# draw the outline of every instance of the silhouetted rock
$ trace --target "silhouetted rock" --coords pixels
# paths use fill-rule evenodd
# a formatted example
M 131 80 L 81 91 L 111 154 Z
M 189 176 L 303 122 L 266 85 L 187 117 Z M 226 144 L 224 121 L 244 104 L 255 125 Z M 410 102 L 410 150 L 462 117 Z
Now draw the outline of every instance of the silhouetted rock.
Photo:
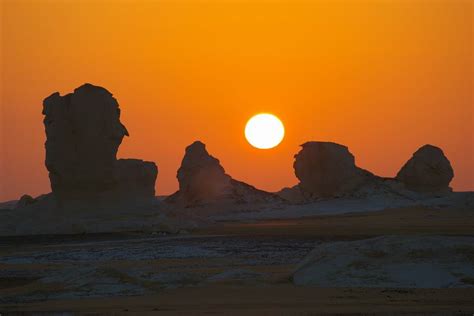
M 400 170 L 395 178 L 404 183 L 408 189 L 421 192 L 450 192 L 449 184 L 454 176 L 453 170 L 449 161 L 446 157 L 441 149 L 435 146 L 429 145 L 424 145 L 416 151 Z
M 449 184 L 453 177 L 453 170 L 448 159 L 444 155 L 441 149 L 430 145 L 426 145 L 420 148 L 399 172 L 396 178 L 382 178 L 356 166 L 354 157 L 345 146 L 328 142 L 317 142 L 313 141 L 302 144 L 302 150 L 295 157 L 294 167 L 296 176 L 301 181 L 296 186 L 282 189 L 277 195 L 290 202 L 295 203 L 306 202 L 321 198 L 347 197 L 356 198 L 364 198 L 372 196 L 384 196 L 388 199 L 395 199 L 420 200 L 426 198 L 425 193 L 432 193 L 436 194 L 450 192 Z
M 22 196 L 21 197 L 18 201 L 15 206 L 16 209 L 26 207 L 37 202 L 37 200 L 29 195 L 26 194 Z
M 295 157 L 294 168 L 296 177 L 300 180 L 299 185 L 291 190 L 301 190 L 301 194 L 306 198 L 333 197 L 345 195 L 357 189 L 366 181 L 375 178 L 370 172 L 359 168 L 355 165 L 354 157 L 345 146 L 330 142 L 323 142 L 311 141 L 302 145 L 302 149 Z
M 138 198 L 155 197 L 155 183 L 158 173 L 158 169 L 155 163 L 136 159 L 118 159 L 116 166 L 116 177 L 118 184 L 117 189 L 121 195 L 137 197 Z
M 114 184 L 114 169 L 118 147 L 121 143 L 123 138 L 128 132 L 119 119 L 120 115 L 119 105 L 110 92 L 103 88 L 89 84 L 85 84 L 74 90 L 74 93 L 61 96 L 56 92 L 44 100 L 43 113 L 47 139 L 45 144 L 46 150 L 46 166 L 49 172 L 52 190 L 59 197 L 79 197 L 87 193 L 93 193 L 103 191 L 112 188 Z
M 279 196 L 285 200 L 292 203 L 297 203 L 295 204 L 301 203 L 308 202 L 308 199 L 304 191 L 299 184 L 292 187 L 286 187 L 275 193 Z
M 263 191 L 257 189 L 249 185 L 231 178 L 220 164 L 219 160 L 209 154 L 206 149 L 205 144 L 197 140 L 186 148 L 184 157 L 181 165 L 177 172 L 177 176 L 179 183 L 179 191 L 167 198 L 167 201 L 173 203 L 181 203 L 190 206 L 200 205 L 212 203 L 219 201 L 221 202 L 225 201 L 237 203 L 262 202 L 280 200 L 276 195 Z
M 133 159 L 117 159 L 116 154 L 123 137 L 129 134 L 120 121 L 120 112 L 118 103 L 106 89 L 88 84 L 74 90 L 74 93 L 63 96 L 55 93 L 45 99 L 43 111 L 46 134 L 46 164 L 51 182 L 52 192 L 35 198 L 25 195 L 17 202 L 14 210 L 9 208 L 0 214 L 0 235 L 68 234 L 131 231 L 154 231 L 159 230 L 176 231 L 174 221 L 169 221 L 164 214 L 157 212 L 161 206 L 155 198 L 155 183 L 158 171 L 156 163 Z
M 116 154 L 124 136 L 129 136 L 128 131 L 120 121 L 120 110 L 117 102 L 110 92 L 103 88 L 89 84 L 83 84 L 72 93 L 64 96 L 55 93 L 44 100 L 43 115 L 47 139 L 45 144 L 46 152 L 46 159 L 45 163 L 48 170 L 53 193 L 61 206 L 67 201 L 74 201 L 75 205 L 83 201 L 95 202 L 102 205 L 106 205 L 114 202 L 121 203 L 126 200 L 132 201 L 142 198 L 154 198 L 154 186 L 157 175 L 157 166 L 153 163 L 135 159 L 116 159 Z
M 214 199 L 230 193 L 231 189 L 230 176 L 226 175 L 224 169 L 220 164 L 219 160 L 208 154 L 204 144 L 201 142 L 197 141 L 186 148 L 184 157 L 181 165 L 177 172 L 177 176 L 179 184 L 179 190 L 183 196 L 187 201 L 192 202 Z

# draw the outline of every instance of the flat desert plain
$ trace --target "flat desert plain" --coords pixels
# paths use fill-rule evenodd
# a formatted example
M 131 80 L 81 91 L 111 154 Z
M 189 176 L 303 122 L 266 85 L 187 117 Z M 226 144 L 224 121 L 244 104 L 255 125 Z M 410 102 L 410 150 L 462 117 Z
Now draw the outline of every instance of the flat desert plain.
M 2 237 L 0 247 L 0 311 L 7 314 L 19 311 L 34 311 L 49 314 L 56 312 L 119 314 L 142 313 L 181 314 L 185 313 L 204 314 L 253 314 L 257 315 L 330 313 L 398 314 L 472 314 L 474 310 L 474 280 L 460 276 L 462 286 L 438 288 L 360 286 L 360 282 L 343 286 L 304 286 L 295 284 L 293 277 L 301 262 L 315 247 L 347 242 L 362 241 L 379 236 L 395 236 L 399 238 L 415 238 L 419 236 L 438 236 L 435 238 L 474 238 L 474 211 L 448 208 L 439 209 L 410 207 L 406 208 L 281 220 L 225 221 L 212 226 L 173 235 L 134 233 L 62 236 L 20 237 Z M 474 245 L 459 250 L 474 268 Z M 368 258 L 377 260 L 386 255 L 374 250 Z M 422 259 L 423 253 L 415 256 Z

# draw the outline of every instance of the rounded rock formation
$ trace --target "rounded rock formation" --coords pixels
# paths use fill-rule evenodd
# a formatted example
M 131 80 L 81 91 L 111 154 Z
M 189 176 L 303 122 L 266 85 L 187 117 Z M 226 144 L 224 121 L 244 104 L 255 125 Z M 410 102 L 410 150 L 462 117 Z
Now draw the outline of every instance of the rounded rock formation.
M 346 146 L 330 142 L 324 142 L 313 141 L 302 144 L 302 149 L 295 157 L 294 168 L 296 177 L 300 180 L 299 187 L 303 192 L 303 195 L 309 195 L 309 198 L 328 197 L 334 197 L 343 195 L 349 193 L 355 189 L 366 180 L 368 176 L 373 176 L 369 172 L 359 168 L 355 164 L 355 159 Z
M 441 149 L 435 146 L 427 144 L 418 149 L 399 171 L 396 177 L 396 179 L 402 182 L 410 190 L 421 192 L 447 192 L 451 191 L 449 184 L 454 176 L 453 168 Z

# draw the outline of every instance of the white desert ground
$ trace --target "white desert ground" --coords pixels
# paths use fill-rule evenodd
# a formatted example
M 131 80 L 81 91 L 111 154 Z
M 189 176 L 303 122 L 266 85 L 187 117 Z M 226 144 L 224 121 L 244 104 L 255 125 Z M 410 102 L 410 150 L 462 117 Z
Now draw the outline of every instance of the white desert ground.
M 89 234 L 16 236 L 2 237 L 0 248 L 0 311 L 26 311 L 96 313 L 152 313 L 181 314 L 186 313 L 211 314 L 215 313 L 234 314 L 380 313 L 403 314 L 471 314 L 474 310 L 474 212 L 471 193 L 453 193 L 441 198 L 431 198 L 411 203 L 399 199 L 394 208 L 366 199 L 335 199 L 297 205 L 274 204 L 259 209 L 255 205 L 250 212 L 245 208 L 226 216 L 210 216 L 206 221 L 185 221 L 171 215 L 167 216 L 169 222 L 164 226 L 162 214 L 155 219 L 149 214 L 133 214 L 137 218 L 146 218 L 141 223 L 131 220 L 126 223 L 135 223 L 135 230 L 124 229 L 122 233 L 102 231 Z M 83 215 L 82 220 L 74 219 L 77 227 L 94 227 L 90 219 Z M 167 207 L 159 199 L 155 206 L 163 210 Z M 118 226 L 112 222 L 109 230 L 116 231 Z M 68 225 L 66 221 L 52 225 Z M 123 223 L 119 215 L 116 222 Z

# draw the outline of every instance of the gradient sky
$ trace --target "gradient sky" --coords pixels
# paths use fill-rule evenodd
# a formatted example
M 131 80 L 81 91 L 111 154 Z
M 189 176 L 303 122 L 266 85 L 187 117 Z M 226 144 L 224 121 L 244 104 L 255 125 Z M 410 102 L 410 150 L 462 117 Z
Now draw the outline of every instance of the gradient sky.
M 455 0 L 303 1 L 146 1 L 2 0 L 1 12 L 0 200 L 15 199 L 26 193 L 33 195 L 49 192 L 49 182 L 44 163 L 44 131 L 41 112 L 43 99 L 56 91 L 64 94 L 87 82 L 105 87 L 115 95 L 122 109 L 122 122 L 127 126 L 131 137 L 125 139 L 117 155 L 155 161 L 158 165 L 157 194 L 169 194 L 177 189 L 176 172 L 187 145 L 198 139 L 206 143 L 210 153 L 218 158 L 228 173 L 259 188 L 274 191 L 297 183 L 292 167 L 293 157 L 302 142 L 313 140 L 333 141 L 347 145 L 361 167 L 383 176 L 393 176 L 418 147 L 427 143 L 441 146 L 456 171 L 452 186 L 458 190 L 474 190 L 473 121 L 473 2 Z M 251 147 L 244 138 L 244 125 L 252 115 L 262 111 L 274 113 L 284 122 L 287 135 L 279 147 L 269 150 L 259 150 Z

